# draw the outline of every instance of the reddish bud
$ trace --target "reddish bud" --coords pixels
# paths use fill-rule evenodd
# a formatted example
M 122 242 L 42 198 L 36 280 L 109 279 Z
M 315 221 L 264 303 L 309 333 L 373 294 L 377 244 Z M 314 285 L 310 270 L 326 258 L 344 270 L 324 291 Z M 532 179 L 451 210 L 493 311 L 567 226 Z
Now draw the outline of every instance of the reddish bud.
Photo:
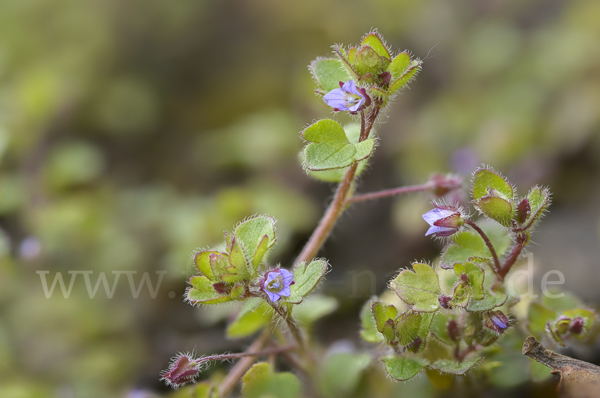
M 572 320 L 569 330 L 572 334 L 578 335 L 581 334 L 584 328 L 584 324 L 585 324 L 584 320 L 580 315 Z
M 459 176 L 451 175 L 446 175 L 436 174 L 431 177 L 428 183 L 431 187 L 429 191 L 438 197 L 442 197 L 448 193 L 454 190 L 460 189 L 462 186 L 462 180 Z
M 519 204 L 517 207 L 517 213 L 516 217 L 518 222 L 521 224 L 523 224 L 531 214 L 531 209 L 530 204 L 528 199 L 523 199 Z
M 200 364 L 190 356 L 186 355 L 180 355 L 177 359 L 172 362 L 169 368 L 162 376 L 161 380 L 164 380 L 167 384 L 177 388 L 185 384 L 193 381 L 200 369 Z
M 450 320 L 447 325 L 447 328 L 450 339 L 454 341 L 457 341 L 459 337 L 459 328 L 457 322 L 454 320 Z
M 443 295 L 439 297 L 438 300 L 441 306 L 446 309 L 450 309 L 451 307 L 450 302 L 452 299 L 452 297 Z

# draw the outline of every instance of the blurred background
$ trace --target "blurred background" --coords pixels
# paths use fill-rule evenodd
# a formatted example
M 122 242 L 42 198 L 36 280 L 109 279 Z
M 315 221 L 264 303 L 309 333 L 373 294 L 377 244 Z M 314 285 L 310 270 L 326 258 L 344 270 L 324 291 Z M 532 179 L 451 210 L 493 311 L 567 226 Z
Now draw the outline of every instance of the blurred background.
M 396 53 L 406 49 L 426 61 L 416 81 L 390 106 L 377 130 L 381 143 L 359 189 L 363 192 L 425 182 L 432 173 L 454 172 L 466 176 L 481 163 L 489 164 L 509 177 L 524 195 L 532 184 L 550 185 L 554 202 L 533 240 L 537 282 L 545 270 L 561 270 L 566 276 L 565 287 L 593 305 L 599 302 L 600 184 L 600 3 L 596 0 L 459 1 L 377 0 L 369 1 L 181 0 L 0 0 L 0 397 L 160 397 L 170 391 L 157 379 L 177 351 L 208 353 L 243 350 L 249 341 L 226 340 L 223 329 L 233 309 L 202 310 L 182 302 L 188 277 L 195 272 L 190 257 L 194 249 L 218 244 L 225 231 L 248 215 L 267 213 L 279 219 L 276 251 L 271 258 L 288 268 L 316 224 L 334 190 L 331 185 L 309 179 L 297 161 L 302 142 L 298 133 L 315 119 L 331 116 L 331 111 L 316 94 L 307 67 L 312 58 L 330 55 L 332 43 L 355 44 L 371 28 L 378 28 Z M 324 346 L 341 339 L 358 344 L 359 310 L 367 298 L 384 290 L 389 276 L 415 259 L 433 260 L 441 244 L 423 236 L 427 228 L 420 215 L 430 208 L 425 194 L 356 205 L 344 217 L 321 253 L 334 267 L 322 292 L 338 298 L 338 310 L 317 325 L 318 340 Z M 548 394 L 552 384 L 527 385 L 527 361 L 517 350 L 513 367 L 491 382 L 485 396 Z M 395 386 L 397 396 L 451 396 L 449 392 L 437 392 L 424 376 Z M 92 287 L 103 272 L 111 288 L 116 275 L 122 273 L 111 296 L 101 286 L 91 299 L 83 276 L 88 275 Z M 75 274 L 69 298 L 63 297 L 58 281 L 52 294 L 47 294 L 58 272 L 68 287 Z M 129 284 L 139 287 L 144 275 L 156 291 L 141 286 L 136 297 Z M 599 363 L 599 344 L 582 358 Z M 375 271 L 377 279 L 360 277 L 364 270 Z M 227 366 L 216 366 L 214 372 L 226 372 Z

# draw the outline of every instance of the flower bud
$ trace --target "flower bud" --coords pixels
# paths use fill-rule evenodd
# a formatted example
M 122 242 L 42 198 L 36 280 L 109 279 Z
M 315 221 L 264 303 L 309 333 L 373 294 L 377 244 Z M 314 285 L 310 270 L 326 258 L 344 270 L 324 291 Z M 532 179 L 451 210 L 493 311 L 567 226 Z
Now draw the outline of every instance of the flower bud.
M 177 388 L 187 383 L 192 382 L 200 370 L 200 365 L 197 360 L 186 354 L 181 354 L 172 362 L 169 368 L 162 376 L 161 380 L 164 380 L 167 384 Z
M 450 206 L 440 206 L 436 205 L 436 208 L 422 215 L 423 219 L 431 226 L 425 234 L 427 236 L 433 234 L 439 237 L 452 235 L 458 231 L 465 221 L 463 216 L 458 208 Z
M 503 333 L 510 325 L 510 322 L 507 316 L 501 311 L 491 311 L 486 314 L 486 318 L 484 322 L 485 326 L 499 333 Z

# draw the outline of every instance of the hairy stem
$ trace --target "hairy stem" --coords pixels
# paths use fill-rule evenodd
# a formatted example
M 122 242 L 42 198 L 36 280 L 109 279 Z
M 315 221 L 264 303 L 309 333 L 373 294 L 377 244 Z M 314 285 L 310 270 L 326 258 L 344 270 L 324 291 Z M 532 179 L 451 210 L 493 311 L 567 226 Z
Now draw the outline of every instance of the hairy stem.
M 308 241 L 295 261 L 295 264 L 310 260 L 315 257 L 327 238 L 344 209 L 346 204 L 346 199 L 353 183 L 356 173 L 358 162 L 354 162 L 348 169 L 343 179 L 340 183 L 337 189 L 333 200 L 328 208 Z M 369 109 L 367 114 L 361 111 L 361 130 L 359 140 L 361 142 L 368 138 L 375 121 L 379 113 L 379 108 L 377 103 Z
M 425 183 L 425 184 L 409 186 L 401 187 L 374 192 L 364 194 L 356 195 L 346 200 L 346 204 L 349 204 L 357 202 L 377 199 L 406 193 L 427 191 L 431 189 L 433 185 L 430 183 Z
M 256 360 L 256 355 L 251 354 L 243 358 L 232 368 L 224 379 L 219 388 L 219 393 L 221 398 L 226 397 L 235 387 L 239 381 Z M 255 340 L 246 352 L 249 353 L 254 353 L 261 350 L 265 345 L 270 337 L 271 333 L 267 327 L 256 341 Z
M 504 278 L 516 261 L 521 253 L 527 242 L 527 236 L 524 234 L 518 234 L 516 238 L 516 244 L 513 248 L 510 254 L 507 258 L 504 265 L 500 269 L 499 273 L 502 278 Z
M 481 236 L 492 255 L 494 264 L 493 263 L 492 269 L 499 279 L 503 281 L 504 275 L 500 274 L 501 268 L 500 262 L 494 247 L 489 239 L 482 229 L 478 225 L 473 222 L 469 220 L 465 220 L 465 223 L 471 227 Z
M 203 357 L 197 360 L 198 363 L 201 363 L 215 361 L 220 361 L 236 359 L 247 357 L 263 356 L 268 355 L 273 355 L 286 352 L 298 348 L 297 344 L 287 344 L 289 345 L 275 347 L 258 351 L 254 351 L 248 350 L 247 352 L 227 354 L 220 354 Z
M 301 351 L 304 352 L 305 346 L 305 341 L 300 328 L 293 318 L 291 317 L 285 309 L 274 303 L 270 303 L 272 307 L 286 323 L 298 345 Z

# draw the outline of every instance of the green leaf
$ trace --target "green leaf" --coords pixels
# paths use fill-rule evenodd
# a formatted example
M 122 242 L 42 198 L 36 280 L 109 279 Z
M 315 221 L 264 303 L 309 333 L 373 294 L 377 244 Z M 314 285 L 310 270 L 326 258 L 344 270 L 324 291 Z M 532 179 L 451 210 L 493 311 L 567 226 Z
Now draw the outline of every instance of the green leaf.
M 389 344 L 395 344 L 397 340 L 396 335 L 395 319 L 399 315 L 396 307 L 392 305 L 386 305 L 380 302 L 374 302 L 371 308 L 371 311 L 373 315 L 377 329 L 388 343 Z
M 268 363 L 262 362 L 253 365 L 248 372 L 244 375 L 242 383 L 242 396 L 245 398 L 299 398 L 301 393 L 301 388 L 299 380 L 294 374 L 287 372 L 276 373 Z
M 511 221 L 514 215 L 513 212 L 513 207 L 510 201 L 503 198 L 489 195 L 473 201 L 473 203 L 480 211 L 488 217 L 507 227 L 511 227 Z
M 214 277 L 213 281 L 221 281 L 223 275 L 227 273 L 227 267 L 229 266 L 228 257 L 227 253 L 219 253 L 217 254 L 212 254 L 209 256 L 210 266 Z
M 458 307 L 465 308 L 468 304 L 471 297 L 472 292 L 467 282 L 461 281 L 455 286 L 452 299 L 449 304 L 453 307 Z
M 187 293 L 187 300 L 194 304 L 216 304 L 231 301 L 231 297 L 220 294 L 213 288 L 213 282 L 204 276 L 193 276 L 190 280 L 191 287 Z
M 307 265 L 305 261 L 294 267 L 293 271 L 294 275 L 294 284 L 290 286 L 291 291 L 291 295 L 287 298 L 287 302 L 299 304 L 306 296 L 312 292 L 327 272 L 329 267 L 327 261 L 323 260 L 314 260 Z
M 438 360 L 433 363 L 430 367 L 439 371 L 445 373 L 456 375 L 464 375 L 481 361 L 483 360 L 483 358 L 475 357 L 476 358 L 467 359 L 460 362 L 452 360 Z
M 243 247 L 238 239 L 234 237 L 232 240 L 231 250 L 229 254 L 229 263 L 230 265 L 225 268 L 227 273 L 222 275 L 221 278 L 225 283 L 235 283 L 250 278 L 249 268 Z
M 473 263 L 469 262 L 465 262 L 464 264 L 455 264 L 454 267 L 455 274 L 460 277 L 462 274 L 466 275 L 468 279 L 468 283 L 471 291 L 472 298 L 475 300 L 480 300 L 484 298 L 484 284 L 485 274 L 483 269 L 479 266 Z
M 381 36 L 377 32 L 373 32 L 364 37 L 362 42 L 362 46 L 368 46 L 372 48 L 378 55 L 385 58 L 391 62 L 391 56 L 389 51 L 385 45 Z
M 437 312 L 434 317 L 431 326 L 431 331 L 434 336 L 440 341 L 445 344 L 453 346 L 455 345 L 455 343 L 450 336 L 448 329 L 448 323 L 451 319 L 448 315 Z
M 310 176 L 319 180 L 327 182 L 341 182 L 346 174 L 348 168 L 342 168 L 340 169 L 336 169 L 317 171 L 307 170 L 309 175 Z M 358 141 L 360 134 L 360 124 L 356 123 L 351 123 L 343 127 L 343 128 L 347 138 L 351 143 L 356 144 Z M 355 175 L 360 176 L 368 164 L 369 158 L 359 161 Z
M 487 257 L 485 244 L 482 238 L 477 233 L 469 231 L 460 231 L 452 236 L 453 243 L 455 244 L 447 246 L 442 256 L 441 263 L 442 268 L 446 269 L 453 268 L 455 264 L 467 262 L 470 257 Z
M 357 144 L 341 141 L 334 141 L 318 143 L 312 143 L 306 146 L 304 151 L 306 168 L 310 170 L 316 171 L 345 168 L 358 161 L 368 158 L 372 153 L 375 147 L 375 139 L 367 139 Z
M 314 143 L 332 142 L 341 141 L 345 143 L 350 143 L 342 126 L 337 122 L 331 119 L 323 119 L 314 123 L 305 129 L 301 134 L 303 138 L 307 141 Z
M 539 337 L 539 336 L 545 332 L 546 324 L 553 321 L 557 318 L 556 312 L 537 302 L 533 302 L 529 305 L 528 316 L 528 327 L 531 332 Z
M 319 294 L 315 294 L 308 297 L 300 304 L 293 307 L 293 317 L 301 323 L 309 325 L 313 323 L 317 320 L 332 313 L 337 309 L 338 305 L 337 299 Z
M 493 190 L 499 193 L 506 199 L 512 201 L 514 198 L 514 190 L 512 186 L 504 177 L 492 170 L 487 168 L 479 168 L 474 172 L 472 194 L 475 201 L 489 195 Z M 498 196 L 497 194 L 492 196 Z
M 330 119 L 323 119 L 313 124 L 304 130 L 302 134 L 303 138 L 311 143 L 306 146 L 304 150 L 304 164 L 308 170 L 318 171 L 345 168 L 358 161 L 368 158 L 374 150 L 375 144 L 375 139 L 368 139 L 356 144 L 349 140 L 344 130 L 340 124 Z
M 508 298 L 507 294 L 500 292 L 487 292 L 486 296 L 481 300 L 474 300 L 472 297 L 468 305 L 465 309 L 469 312 L 476 312 L 489 311 L 493 309 L 501 306 L 505 304 Z
M 241 338 L 249 336 L 260 330 L 271 321 L 272 317 L 270 306 L 261 299 L 256 297 L 254 297 L 247 300 L 233 322 L 228 327 L 226 332 L 228 338 Z
M 407 71 L 400 77 L 392 81 L 388 90 L 389 95 L 390 95 L 396 92 L 404 86 L 417 74 L 420 69 L 421 61 L 412 61 L 412 62 Z
M 538 186 L 533 187 L 528 195 L 529 204 L 531 208 L 530 215 L 526 221 L 526 223 L 532 222 L 534 223 L 540 219 L 550 204 L 550 193 L 548 189 L 543 189 Z
M 366 46 L 362 46 L 357 52 L 355 61 L 354 65 L 354 69 L 362 76 L 368 74 L 377 75 L 381 73 L 386 70 L 388 66 L 390 61 L 380 56 L 373 48 Z
M 193 392 L 190 398 L 218 398 L 219 396 L 218 389 L 207 382 L 200 382 L 193 386 Z
M 392 61 L 388 69 L 391 75 L 391 81 L 394 81 L 403 76 L 407 71 L 411 63 L 410 55 L 405 51 L 397 55 Z
M 380 332 L 378 331 L 376 322 L 373 314 L 371 308 L 373 304 L 373 300 L 369 300 L 363 306 L 361 312 L 361 322 L 362 328 L 360 334 L 362 338 L 366 341 L 370 343 L 375 343 L 383 341 L 384 339 Z
M 434 315 L 434 313 L 420 313 L 409 311 L 397 319 L 396 324 L 396 328 L 399 339 L 399 343 L 403 346 L 409 345 L 415 342 L 415 340 L 420 339 L 422 344 L 421 344 L 420 349 L 424 348 L 425 344 Z
M 340 87 L 339 81 L 346 82 L 352 79 L 344 67 L 340 59 L 334 58 L 327 58 L 323 59 L 317 59 L 310 64 L 309 68 L 313 77 L 323 94 L 327 93 Z
M 416 263 L 413 266 L 414 272 L 410 270 L 403 270 L 395 279 L 391 281 L 390 286 L 403 301 L 412 307 L 413 311 L 422 312 L 434 312 L 438 310 L 440 306 L 438 298 L 441 293 L 439 285 L 439 281 L 437 273 L 428 264 Z
M 217 256 L 221 256 L 223 253 L 216 251 L 211 251 L 205 250 L 207 251 L 201 251 L 197 252 L 194 256 L 194 261 L 196 266 L 200 273 L 206 277 L 211 280 L 216 280 L 211 266 L 210 259 L 211 254 Z
M 268 249 L 274 245 L 275 241 L 275 219 L 267 216 L 258 216 L 245 221 L 238 225 L 235 229 L 234 234 L 237 240 L 241 242 L 245 252 L 246 257 L 252 265 L 253 273 L 256 273 L 257 269 Z M 251 275 L 254 277 L 257 275 Z
M 389 375 L 395 379 L 401 381 L 405 381 L 410 379 L 415 376 L 428 364 L 426 360 L 419 358 L 408 358 L 397 356 L 389 355 L 382 358 L 385 365 L 385 368 Z
M 326 397 L 345 397 L 352 396 L 358 384 L 365 369 L 370 365 L 371 357 L 368 353 L 359 355 L 345 352 L 339 352 L 326 356 L 324 361 L 319 368 L 317 375 L 317 385 L 322 395 Z

